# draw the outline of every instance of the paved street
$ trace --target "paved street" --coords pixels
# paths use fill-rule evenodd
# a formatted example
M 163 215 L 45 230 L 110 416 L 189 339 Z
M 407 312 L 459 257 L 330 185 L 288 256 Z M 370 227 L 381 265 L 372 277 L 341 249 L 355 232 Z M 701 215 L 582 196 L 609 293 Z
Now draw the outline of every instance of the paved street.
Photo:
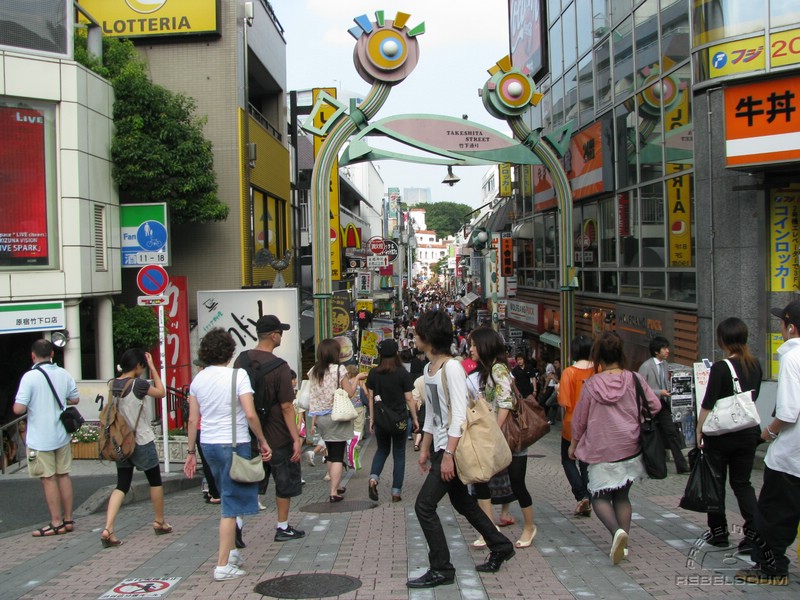
M 364 469 L 348 475 L 346 500 L 332 513 L 312 512 L 328 497 L 323 466 L 304 467 L 305 492 L 294 504 L 290 522 L 308 533 L 304 539 L 280 544 L 272 541 L 275 522 L 274 502 L 270 499 L 267 512 L 249 520 L 245 529 L 245 578 L 222 583 L 212 581 L 211 573 L 216 559 L 218 508 L 204 503 L 197 487 L 172 493 L 167 498 L 167 513 L 176 533 L 156 537 L 151 529 L 152 511 L 145 501 L 123 507 L 116 532 L 126 543 L 120 548 L 102 550 L 99 540 L 105 508 L 96 501 L 82 507 L 102 510 L 78 518 L 75 533 L 43 539 L 32 539 L 29 527 L 1 535 L 0 599 L 43 598 L 50 600 L 97 599 L 127 578 L 181 578 L 166 597 L 172 600 L 226 598 L 245 600 L 263 597 L 252 590 L 257 583 L 280 576 L 302 573 L 336 573 L 359 578 L 362 587 L 339 598 L 378 600 L 400 598 L 427 600 L 524 598 L 545 599 L 594 598 L 800 598 L 800 573 L 794 559 L 790 587 L 774 587 L 734 584 L 732 573 L 746 565 L 729 551 L 695 543 L 704 530 L 705 516 L 676 508 L 687 478 L 673 475 L 664 481 L 651 481 L 633 486 L 634 522 L 630 538 L 630 556 L 618 566 L 611 566 L 608 556 L 610 538 L 598 519 L 573 517 L 574 503 L 560 467 L 557 430 L 530 449 L 528 483 L 533 495 L 538 531 L 534 546 L 521 551 L 496 574 L 478 574 L 473 568 L 487 553 L 470 546 L 476 535 L 461 517 L 456 516 L 446 501 L 440 510 L 451 545 L 457 576 L 456 584 L 412 593 L 404 586 L 408 577 L 420 575 L 426 567 L 426 546 L 413 511 L 413 502 L 421 481 L 410 444 L 403 501 L 392 505 L 389 500 L 390 460 L 380 485 L 381 502 L 376 506 L 367 499 L 367 476 L 375 444 L 368 444 L 362 462 Z M 6 503 L 19 477 L 0 479 L 0 490 Z M 519 524 L 503 529 L 513 541 L 520 535 Z M 731 525 L 742 522 L 735 511 L 728 510 Z M 94 467 L 76 462 L 77 468 L 98 475 Z M 761 471 L 754 471 L 754 485 L 760 490 Z M 729 489 L 728 508 L 736 504 Z M 137 473 L 135 480 L 144 485 L 143 475 Z M 521 521 L 518 508 L 511 511 Z

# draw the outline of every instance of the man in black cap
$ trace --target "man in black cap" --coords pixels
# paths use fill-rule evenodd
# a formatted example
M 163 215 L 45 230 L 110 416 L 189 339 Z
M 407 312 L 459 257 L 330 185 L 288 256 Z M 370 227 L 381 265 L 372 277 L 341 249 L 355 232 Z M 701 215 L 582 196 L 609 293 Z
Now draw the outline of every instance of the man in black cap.
M 779 360 L 778 384 L 774 417 L 763 430 L 761 438 L 770 444 L 764 462 L 763 483 L 754 520 L 755 538 L 752 542 L 751 559 L 756 563 L 752 569 L 741 570 L 736 573 L 736 579 L 749 583 L 788 586 L 789 559 L 786 555 L 786 551 L 796 538 L 800 520 L 800 412 L 800 300 L 793 300 L 784 309 L 774 308 L 770 312 L 781 320 L 781 333 L 785 342 L 778 348 Z
M 283 332 L 291 328 L 288 324 L 284 324 L 274 315 L 265 315 L 258 319 L 256 326 L 259 344 L 252 350 L 242 352 L 236 360 L 234 366 L 248 370 L 255 393 L 254 397 L 264 433 L 273 453 L 270 462 L 264 463 L 265 479 L 259 493 L 264 493 L 271 473 L 275 483 L 277 518 L 275 541 L 281 542 L 304 537 L 304 532 L 289 526 L 289 511 L 291 498 L 302 494 L 301 459 L 301 442 L 296 425 L 296 416 L 293 404 L 295 396 L 292 384 L 290 367 L 284 360 L 274 356 L 273 350 L 281 344 Z

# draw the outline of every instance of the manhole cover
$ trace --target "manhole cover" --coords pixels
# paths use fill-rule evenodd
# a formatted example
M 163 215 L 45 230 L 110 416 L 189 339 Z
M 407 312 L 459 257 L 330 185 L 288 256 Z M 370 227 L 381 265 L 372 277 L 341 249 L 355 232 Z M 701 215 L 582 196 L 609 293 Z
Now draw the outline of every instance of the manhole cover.
M 351 576 L 330 574 L 300 574 L 280 577 L 257 583 L 254 589 L 255 592 L 267 597 L 293 599 L 331 597 L 341 595 L 359 589 L 362 584 L 360 580 Z
M 342 501 L 337 503 L 323 502 L 309 504 L 300 508 L 301 512 L 320 513 L 333 513 L 356 512 L 376 508 L 378 504 L 371 501 Z

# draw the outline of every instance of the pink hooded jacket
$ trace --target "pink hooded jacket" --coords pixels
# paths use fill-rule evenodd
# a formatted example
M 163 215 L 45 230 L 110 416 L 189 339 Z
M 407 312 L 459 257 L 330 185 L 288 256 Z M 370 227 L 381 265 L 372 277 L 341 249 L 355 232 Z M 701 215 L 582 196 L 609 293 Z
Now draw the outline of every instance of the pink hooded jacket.
M 636 390 L 633 378 L 638 376 L 652 413 L 656 414 L 661 408 L 660 400 L 641 376 L 625 369 L 622 373 L 598 373 L 585 381 L 572 421 L 572 435 L 576 445 L 575 453 L 578 459 L 589 464 L 618 461 L 632 457 L 640 452 L 639 433 L 639 418 L 636 397 Z

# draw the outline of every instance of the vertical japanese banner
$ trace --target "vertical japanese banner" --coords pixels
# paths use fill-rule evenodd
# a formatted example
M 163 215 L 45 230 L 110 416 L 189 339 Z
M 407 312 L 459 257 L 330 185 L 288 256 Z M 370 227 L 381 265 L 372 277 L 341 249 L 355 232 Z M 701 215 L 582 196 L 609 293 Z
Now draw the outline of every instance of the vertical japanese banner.
M 341 260 L 340 227 L 339 194 L 338 160 L 334 160 L 329 181 L 330 197 L 330 221 L 329 225 L 331 244 L 331 272 L 333 281 L 341 281 Z M 314 117 L 314 126 L 321 128 L 337 109 L 327 103 Z M 323 92 L 336 99 L 336 88 L 314 88 L 312 92 L 313 102 L 316 103 L 319 92 Z M 315 160 L 325 138 L 315 135 L 313 141 Z
M 769 235 L 769 262 L 770 266 L 769 283 L 771 292 L 792 291 L 800 290 L 800 273 L 798 267 L 798 212 L 800 208 L 800 185 L 786 188 L 777 188 L 770 190 Z
M 511 163 L 503 163 L 498 165 L 499 183 L 498 181 L 499 192 L 499 196 L 504 198 L 511 197 L 512 193 Z
M 383 339 L 381 330 L 363 330 L 361 333 L 361 340 L 359 362 L 359 372 L 369 372 L 378 359 L 378 354 L 377 345 Z
M 691 175 L 683 175 L 666 180 L 666 193 L 669 224 L 668 241 L 669 251 L 669 267 L 691 267 L 693 262 L 692 254 L 691 207 Z M 667 164 L 667 173 L 674 172 L 680 165 Z
M 189 325 L 188 286 L 186 276 L 171 276 L 169 284 L 163 295 L 169 299 L 165 309 L 166 386 L 176 389 L 180 389 L 191 384 L 191 359 Z M 171 406 L 168 417 L 170 429 L 184 426 L 180 406 Z M 158 344 L 152 350 L 155 363 L 160 365 L 161 361 Z M 158 308 L 153 309 L 157 314 Z
M 777 350 L 784 342 L 783 338 L 781 333 L 771 332 L 768 337 L 768 341 L 769 345 L 768 349 L 769 353 L 770 377 L 773 379 L 777 379 L 779 370 L 779 356 Z

